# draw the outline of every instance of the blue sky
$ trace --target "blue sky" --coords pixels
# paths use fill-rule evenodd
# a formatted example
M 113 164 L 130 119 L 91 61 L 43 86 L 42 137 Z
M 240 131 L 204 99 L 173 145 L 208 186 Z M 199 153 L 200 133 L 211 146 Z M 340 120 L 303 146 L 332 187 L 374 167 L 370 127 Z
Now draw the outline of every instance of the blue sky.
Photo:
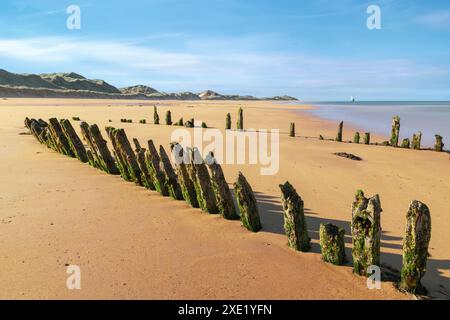
M 166 92 L 215 90 L 222 93 L 250 94 L 264 96 L 288 94 L 306 100 L 347 100 L 352 95 L 361 100 L 450 100 L 450 3 L 446 1 L 393 0 L 375 1 L 342 0 L 338 1 L 312 0 L 283 0 L 279 1 L 253 0 L 151 0 L 147 1 L 91 0 L 1 0 L 0 5 L 0 68 L 19 73 L 76 72 L 90 78 L 103 79 L 119 87 L 137 84 L 144 84 Z M 67 8 L 71 3 L 81 7 L 81 30 L 66 29 Z M 370 30 L 366 27 L 367 7 L 374 4 L 381 8 L 381 30 Z

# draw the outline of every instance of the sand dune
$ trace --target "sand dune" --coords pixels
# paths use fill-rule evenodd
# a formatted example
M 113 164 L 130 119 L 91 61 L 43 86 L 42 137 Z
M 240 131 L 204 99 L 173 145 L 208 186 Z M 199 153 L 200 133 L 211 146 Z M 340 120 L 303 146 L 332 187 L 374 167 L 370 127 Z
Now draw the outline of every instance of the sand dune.
M 447 194 L 450 189 L 450 171 L 448 154 L 339 143 L 317 140 L 319 134 L 332 138 L 336 135 L 337 124 L 314 118 L 297 110 L 307 107 L 278 105 L 271 102 L 206 101 L 186 102 L 174 101 L 152 102 L 144 101 L 10 99 L 0 101 L 0 171 L 2 178 L 0 189 L 0 287 L 0 298 L 50 298 L 73 299 L 79 298 L 196 299 L 403 299 L 411 297 L 398 292 L 390 283 L 383 283 L 382 290 L 367 290 L 365 278 L 352 275 L 350 264 L 340 267 L 332 266 L 321 261 L 318 240 L 319 223 L 332 222 L 345 228 L 349 236 L 350 209 L 355 189 L 363 189 L 369 196 L 379 192 L 383 209 L 382 262 L 397 268 L 401 267 L 401 246 L 408 206 L 411 200 L 421 200 L 430 207 L 432 218 L 432 235 L 428 268 L 424 283 L 433 297 L 448 297 L 450 293 L 450 243 Z M 46 119 L 50 117 L 67 118 L 76 116 L 103 129 L 106 125 L 125 128 L 129 138 L 137 137 L 143 146 L 150 137 L 158 144 L 168 146 L 173 127 L 152 125 L 153 106 L 156 102 L 162 119 L 166 109 L 171 109 L 173 120 L 195 118 L 206 122 L 211 127 L 224 128 L 226 112 L 231 112 L 235 123 L 238 106 L 244 107 L 246 128 L 280 128 L 280 171 L 275 176 L 260 176 L 259 166 L 243 165 L 227 165 L 223 167 L 228 183 L 234 182 L 239 170 L 243 171 L 256 193 L 262 218 L 263 231 L 255 234 L 243 229 L 238 221 L 231 222 L 189 207 L 184 202 L 172 200 L 103 173 L 79 162 L 56 153 L 38 144 L 24 129 L 23 120 L 26 116 Z M 287 248 L 284 234 L 278 184 L 287 180 L 293 184 L 305 202 L 308 228 L 313 241 L 311 253 L 299 253 Z M 81 266 L 83 289 L 70 291 L 66 287 L 66 263 Z M 352 153 L 364 158 L 360 163 L 335 156 L 335 151 Z M 298 137 L 290 138 L 287 133 L 291 121 L 296 123 Z M 351 139 L 353 131 L 346 128 L 343 139 Z M 132 124 L 119 123 L 120 118 L 134 119 Z M 350 237 L 347 236 L 347 254 L 350 258 Z M 138 119 L 147 119 L 148 125 L 139 124 Z M 373 137 L 381 142 L 386 137 Z

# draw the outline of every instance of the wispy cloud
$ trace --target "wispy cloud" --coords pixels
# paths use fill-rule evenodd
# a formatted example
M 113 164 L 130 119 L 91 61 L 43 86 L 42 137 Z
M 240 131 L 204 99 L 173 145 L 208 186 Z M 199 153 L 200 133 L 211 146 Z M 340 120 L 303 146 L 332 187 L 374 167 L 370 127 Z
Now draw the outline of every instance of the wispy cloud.
M 179 91 L 183 90 L 198 91 L 209 88 L 229 93 L 242 93 L 261 95 L 290 94 L 302 97 L 319 98 L 331 93 L 345 92 L 346 96 L 354 93 L 369 94 L 391 90 L 395 87 L 407 88 L 412 85 L 442 77 L 449 78 L 450 69 L 432 65 L 418 65 L 412 61 L 400 59 L 380 60 L 354 60 L 336 59 L 298 54 L 245 49 L 241 51 L 234 46 L 232 39 L 226 39 L 224 44 L 219 46 L 220 39 L 214 39 L 219 49 L 215 51 L 214 46 L 208 50 L 192 51 L 176 51 L 164 50 L 128 42 L 114 41 L 95 41 L 87 39 L 74 39 L 58 37 L 0 40 L 0 57 L 4 60 L 14 60 L 33 65 L 37 63 L 46 70 L 61 71 L 75 71 L 93 77 L 103 78 L 118 86 L 144 83 L 166 91 Z M 202 39 L 203 43 L 208 43 L 208 39 Z M 238 43 L 243 42 L 237 38 Z
M 436 29 L 441 29 L 450 30 L 450 10 L 448 11 L 443 11 L 427 13 L 416 17 L 415 20 L 417 23 Z

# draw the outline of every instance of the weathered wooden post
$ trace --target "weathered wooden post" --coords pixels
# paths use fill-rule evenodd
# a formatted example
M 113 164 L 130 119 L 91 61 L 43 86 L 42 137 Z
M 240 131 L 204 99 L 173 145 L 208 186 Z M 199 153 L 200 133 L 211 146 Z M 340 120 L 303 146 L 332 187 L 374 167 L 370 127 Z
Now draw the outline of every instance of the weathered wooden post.
M 193 180 L 189 177 L 188 166 L 192 166 L 190 158 L 190 153 L 183 149 L 179 143 L 173 142 L 171 144 L 171 148 L 175 161 L 175 165 L 177 173 L 179 183 L 181 187 L 182 193 L 185 200 L 188 204 L 195 208 L 199 208 L 199 205 Z
M 421 148 L 421 144 L 422 132 L 417 133 L 419 134 L 414 134 L 412 140 L 412 149 L 416 150 L 420 150 Z
M 178 182 L 177 176 L 173 168 L 169 158 L 165 150 L 161 144 L 160 146 L 160 153 L 159 151 L 161 162 L 161 169 L 165 175 L 166 182 L 165 183 L 169 192 L 170 196 L 176 200 L 183 200 L 183 196 L 181 188 Z
M 154 124 L 159 125 L 159 116 L 157 111 L 157 107 L 155 105 L 154 108 Z
M 295 137 L 295 123 L 290 123 L 290 131 L 289 136 L 291 137 Z
M 212 187 L 211 180 L 208 170 L 204 161 L 201 156 L 200 152 L 196 147 L 191 150 L 191 164 L 193 165 L 187 167 L 191 180 L 193 181 L 199 205 L 202 210 L 211 214 L 215 214 L 219 213 L 219 211 L 214 193 L 214 191 Z
M 227 113 L 226 118 L 226 124 L 225 129 L 227 130 L 231 130 L 231 114 L 229 113 Z
M 353 267 L 353 272 L 359 275 L 368 275 L 368 267 L 373 265 L 380 266 L 380 251 L 381 229 L 381 214 L 382 210 L 379 196 L 377 195 L 369 199 L 365 197 L 362 190 L 358 190 L 355 196 L 355 200 L 352 205 L 352 220 L 351 224 L 352 240 L 352 253 L 354 266 Z
M 56 151 L 57 151 L 67 156 L 71 157 L 75 157 L 75 156 L 72 151 L 69 143 L 66 136 L 64 134 L 60 124 L 56 118 L 53 118 L 49 119 L 49 127 L 50 133 L 52 136 L 54 142 L 55 140 L 56 146 Z
M 345 230 L 334 225 L 330 223 L 320 224 L 319 234 L 320 238 L 320 244 L 322 255 L 323 261 L 331 263 L 337 265 L 342 265 L 345 261 L 345 243 L 344 245 Z
M 435 143 L 435 151 L 440 152 L 442 152 L 444 147 L 443 138 L 443 137 L 439 135 L 435 135 L 436 142 Z
M 107 141 L 103 139 L 103 138 L 97 125 L 96 124 L 88 126 L 88 135 L 92 144 L 92 151 L 95 157 L 96 154 L 99 168 L 103 170 L 108 173 L 116 175 L 120 173 L 112 156 L 107 146 Z M 82 125 L 82 133 L 85 127 L 86 122 L 82 122 L 81 127 Z
M 358 132 L 356 132 L 354 136 L 353 142 L 357 144 L 361 143 L 360 142 L 360 133 Z
M 121 176 L 124 180 L 129 181 L 133 181 L 131 174 L 128 169 L 128 164 L 126 159 L 120 149 L 119 145 L 117 141 L 117 138 L 115 133 L 117 129 L 116 129 L 112 127 L 106 127 L 105 129 L 110 140 L 112 144 L 113 149 L 113 153 L 116 163 L 116 165 Z
M 403 260 L 402 264 L 400 288 L 412 293 L 421 293 L 425 290 L 421 283 L 421 280 L 425 274 L 426 270 L 427 260 L 429 255 L 428 248 L 431 237 L 431 218 L 429 208 L 423 203 L 419 201 L 412 201 L 407 214 L 407 223 L 406 230 L 403 242 Z
M 244 227 L 253 232 L 257 232 L 262 229 L 259 213 L 255 196 L 251 187 L 244 176 L 240 171 L 238 177 L 238 178 L 234 185 L 234 190 L 240 213 L 241 220 Z
M 404 148 L 409 149 L 410 147 L 410 139 L 406 138 L 404 139 L 403 140 L 401 146 L 401 148 Z
M 165 175 L 161 170 L 161 160 L 156 149 L 152 140 L 148 140 L 148 149 L 146 153 L 146 162 L 149 173 L 151 177 L 156 190 L 163 196 L 169 196 L 169 192 L 166 183 Z
M 184 124 L 185 127 L 190 128 L 194 128 L 195 125 L 194 120 L 195 119 L 191 119 L 191 120 L 186 121 Z
M 113 129 L 112 135 L 116 143 L 117 148 L 116 153 L 121 158 L 124 163 L 124 168 L 127 172 L 125 180 L 129 180 L 127 178 L 130 177 L 132 181 L 139 185 L 143 185 L 141 178 L 141 171 L 137 162 L 135 154 L 128 139 L 124 129 Z
M 398 145 L 400 129 L 400 118 L 399 116 L 395 116 L 392 120 L 392 127 L 391 132 L 390 145 L 394 147 L 397 147 Z
M 210 152 L 206 158 L 206 162 L 210 170 L 211 174 L 211 179 L 212 185 L 216 198 L 217 204 L 219 211 L 224 218 L 230 220 L 236 220 L 240 218 L 236 211 L 230 189 L 226 180 L 221 166 L 216 160 L 212 152 Z
M 141 149 L 136 149 L 136 160 L 138 164 L 139 168 L 141 172 L 141 180 L 143 183 L 144 187 L 150 190 L 156 190 L 155 186 L 154 185 L 153 180 L 148 170 L 145 160 L 145 155 L 146 149 L 144 148 L 139 148 Z
M 335 140 L 338 142 L 342 142 L 343 132 L 343 127 L 344 123 L 342 122 L 340 122 L 337 135 Z
M 166 125 L 172 125 L 171 112 L 172 111 L 168 110 L 166 112 L 165 121 Z
M 369 145 L 370 143 L 370 132 L 366 132 L 364 135 L 364 144 Z
M 89 159 L 88 159 L 84 145 L 72 126 L 69 120 L 65 119 L 61 121 L 61 125 L 64 133 L 66 136 L 73 153 L 81 162 L 86 163 L 87 163 Z
M 184 125 L 183 118 L 180 118 L 176 125 L 181 126 L 183 126 Z
M 310 248 L 310 238 L 308 235 L 306 220 L 304 214 L 304 205 L 303 201 L 294 188 L 288 181 L 283 185 L 279 185 L 282 194 L 281 197 L 284 214 L 284 227 L 288 240 L 288 246 L 298 251 L 307 252 Z
M 243 109 L 240 107 L 238 111 L 238 117 L 237 126 L 237 130 L 244 130 Z

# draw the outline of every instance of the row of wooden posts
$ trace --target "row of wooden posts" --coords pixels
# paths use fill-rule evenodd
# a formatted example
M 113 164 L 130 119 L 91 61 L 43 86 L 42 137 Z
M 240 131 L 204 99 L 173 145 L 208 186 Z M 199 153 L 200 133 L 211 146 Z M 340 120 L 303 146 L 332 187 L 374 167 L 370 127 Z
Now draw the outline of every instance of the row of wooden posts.
M 173 166 L 163 146 L 159 146 L 159 154 L 152 140 L 148 140 L 148 149 L 142 148 L 137 139 L 133 139 L 134 150 L 124 130 L 106 126 L 106 132 L 112 144 L 113 152 L 111 153 L 97 125 L 81 122 L 80 126 L 83 139 L 87 144 L 86 148 L 69 121 L 65 119 L 58 121 L 55 117 L 47 121 L 25 118 L 25 125 L 39 142 L 56 151 L 114 175 L 121 175 L 123 179 L 178 200 L 184 200 L 191 206 L 212 214 L 220 213 L 225 219 L 234 220 L 241 219 L 243 226 L 251 231 L 256 232 L 262 229 L 256 198 L 250 185 L 244 176 L 240 171 L 233 187 L 239 210 L 236 210 L 231 193 L 220 164 L 216 162 L 212 152 L 203 160 L 197 148 L 183 148 L 177 143 L 171 143 L 171 150 L 176 159 L 182 159 Z M 380 266 L 381 206 L 379 195 L 367 199 L 362 191 L 358 191 L 353 204 L 351 226 L 353 267 L 354 273 L 367 276 L 369 266 Z M 421 280 L 425 273 L 431 232 L 431 222 L 430 213 L 426 205 L 418 201 L 412 201 L 407 214 L 407 226 L 403 246 L 403 263 L 400 286 L 404 290 L 415 293 L 422 291 Z M 303 201 L 291 184 L 287 182 L 279 186 L 284 214 L 284 227 L 289 246 L 297 251 L 310 251 L 310 239 L 305 218 Z M 332 224 L 321 224 L 319 232 L 322 257 L 324 261 L 338 265 L 345 263 L 344 230 Z M 243 118 L 237 120 L 243 125 Z
M 414 134 L 411 140 L 408 138 L 403 139 L 399 146 L 400 126 L 400 116 L 394 116 L 392 120 L 391 135 L 389 141 L 385 141 L 381 144 L 387 146 L 399 147 L 408 149 L 421 150 L 422 131 L 417 133 L 418 134 Z M 444 148 L 443 137 L 437 134 L 435 136 L 435 141 L 434 150 L 438 152 L 443 152 Z M 342 142 L 343 126 L 344 122 L 340 122 L 337 135 L 335 140 L 338 142 Z M 356 132 L 353 139 L 353 143 L 360 144 L 360 133 Z M 370 144 L 370 133 L 366 132 L 364 135 L 364 144 Z

